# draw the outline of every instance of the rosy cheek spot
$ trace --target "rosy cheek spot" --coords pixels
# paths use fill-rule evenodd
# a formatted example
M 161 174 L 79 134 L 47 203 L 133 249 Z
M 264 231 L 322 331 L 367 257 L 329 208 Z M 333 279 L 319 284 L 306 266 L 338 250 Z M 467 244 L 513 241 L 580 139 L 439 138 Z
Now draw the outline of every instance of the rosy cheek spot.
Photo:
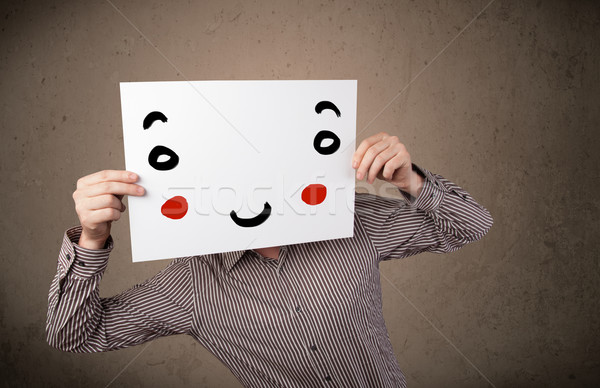
M 185 198 L 181 196 L 175 196 L 164 203 L 161 208 L 161 213 L 166 217 L 173 219 L 180 219 L 185 216 L 188 210 L 188 204 Z
M 317 205 L 321 203 L 325 200 L 327 194 L 327 190 L 325 186 L 320 184 L 311 184 L 305 188 L 302 192 L 301 197 L 303 201 L 309 205 Z

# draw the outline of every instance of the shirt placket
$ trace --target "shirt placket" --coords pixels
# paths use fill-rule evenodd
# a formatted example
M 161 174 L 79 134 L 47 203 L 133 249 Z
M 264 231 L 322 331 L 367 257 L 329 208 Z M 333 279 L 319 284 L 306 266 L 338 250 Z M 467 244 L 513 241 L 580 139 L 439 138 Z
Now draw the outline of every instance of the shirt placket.
M 310 314 L 310 309 L 298 292 L 286 270 L 284 264 L 287 259 L 289 261 L 290 250 L 289 247 L 280 258 L 276 271 L 276 278 L 279 284 L 280 289 L 284 292 L 288 302 L 288 307 L 292 318 L 292 322 L 296 324 L 297 337 L 301 347 L 303 348 L 316 374 L 326 386 L 334 386 L 333 378 L 331 375 L 331 369 L 326 361 L 324 343 L 320 338 L 316 325 Z

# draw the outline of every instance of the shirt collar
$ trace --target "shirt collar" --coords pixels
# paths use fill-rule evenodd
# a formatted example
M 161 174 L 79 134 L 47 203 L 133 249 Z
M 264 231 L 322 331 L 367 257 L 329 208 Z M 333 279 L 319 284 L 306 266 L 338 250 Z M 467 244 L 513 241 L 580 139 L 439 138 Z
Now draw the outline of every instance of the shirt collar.
M 240 251 L 234 251 L 222 253 L 223 263 L 224 268 L 226 273 L 229 273 L 230 271 L 240 259 L 244 254 L 247 250 L 242 250 Z
M 223 264 L 226 274 L 227 272 L 228 274 L 235 265 L 242 257 L 248 250 L 242 250 L 238 251 L 225 252 L 223 254 L 222 252 Z M 278 268 L 280 268 L 284 261 L 287 254 L 288 247 L 283 244 L 280 248 L 280 252 L 278 262 Z

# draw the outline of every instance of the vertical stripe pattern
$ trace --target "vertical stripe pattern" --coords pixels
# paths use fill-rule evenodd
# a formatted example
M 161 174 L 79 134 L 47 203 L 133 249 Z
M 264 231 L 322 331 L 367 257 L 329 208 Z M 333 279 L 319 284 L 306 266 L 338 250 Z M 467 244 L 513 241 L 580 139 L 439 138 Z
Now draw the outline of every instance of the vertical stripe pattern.
M 191 335 L 225 364 L 244 385 L 250 387 L 406 387 L 405 379 L 396 361 L 383 318 L 379 261 L 405 257 L 426 251 L 440 253 L 453 251 L 470 242 L 480 239 L 492 225 L 491 215 L 464 190 L 440 176 L 415 166 L 416 171 L 426 178 L 422 191 L 417 199 L 404 194 L 406 200 L 385 198 L 367 194 L 356 194 L 354 237 L 283 246 L 278 260 L 266 258 L 251 250 L 175 259 L 162 271 L 152 278 L 110 298 L 99 298 L 99 284 L 114 243 L 110 237 L 104 250 L 87 250 L 76 245 L 82 228 L 77 227 L 67 230 L 59 255 L 57 272 L 50 288 L 47 323 L 47 340 L 51 346 L 70 352 L 93 352 L 113 350 L 143 343 L 158 337 L 179 334 Z

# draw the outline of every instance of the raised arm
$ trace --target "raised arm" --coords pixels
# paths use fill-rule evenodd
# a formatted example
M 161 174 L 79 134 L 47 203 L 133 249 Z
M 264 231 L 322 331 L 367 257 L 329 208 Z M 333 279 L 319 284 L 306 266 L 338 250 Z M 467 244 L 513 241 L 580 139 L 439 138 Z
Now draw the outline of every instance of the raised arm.
M 164 270 L 152 278 L 110 298 L 99 298 L 99 284 L 107 264 L 113 242 L 110 236 L 111 223 L 119 219 L 125 207 L 121 201 L 124 195 L 143 195 L 144 189 L 135 183 L 137 175 L 126 171 L 105 170 L 79 179 L 73 197 L 81 226 L 69 229 L 65 234 L 59 255 L 57 271 L 50 288 L 47 321 L 47 339 L 50 345 L 66 351 L 81 352 L 94 352 L 110 350 L 135 345 L 160 336 L 189 332 L 192 316 L 192 293 L 190 273 L 187 259 L 176 259 Z
M 99 298 L 99 285 L 108 261 L 109 254 L 113 247 L 112 238 L 108 239 L 106 248 L 97 250 L 82 248 L 76 244 L 81 234 L 81 227 L 74 227 L 66 232 L 59 256 L 57 271 L 50 288 L 46 329 L 48 343 L 52 346 L 65 351 L 76 352 L 98 352 L 118 349 L 135 345 L 163 336 L 188 333 L 191 327 L 193 299 L 189 263 L 189 259 L 183 258 L 174 260 L 162 271 L 153 277 L 115 296 L 107 298 Z
M 484 236 L 492 226 L 493 221 L 489 212 L 475 201 L 465 190 L 439 175 L 432 173 L 413 164 L 405 147 L 394 137 L 381 133 L 365 140 L 358 148 L 354 156 L 353 165 L 357 170 L 357 179 L 366 178 L 371 184 L 377 176 L 397 186 L 405 199 L 384 198 L 373 195 L 358 194 L 356 200 L 356 215 L 382 260 L 405 257 L 425 251 L 441 253 L 454 251 L 466 244 L 477 240 Z

